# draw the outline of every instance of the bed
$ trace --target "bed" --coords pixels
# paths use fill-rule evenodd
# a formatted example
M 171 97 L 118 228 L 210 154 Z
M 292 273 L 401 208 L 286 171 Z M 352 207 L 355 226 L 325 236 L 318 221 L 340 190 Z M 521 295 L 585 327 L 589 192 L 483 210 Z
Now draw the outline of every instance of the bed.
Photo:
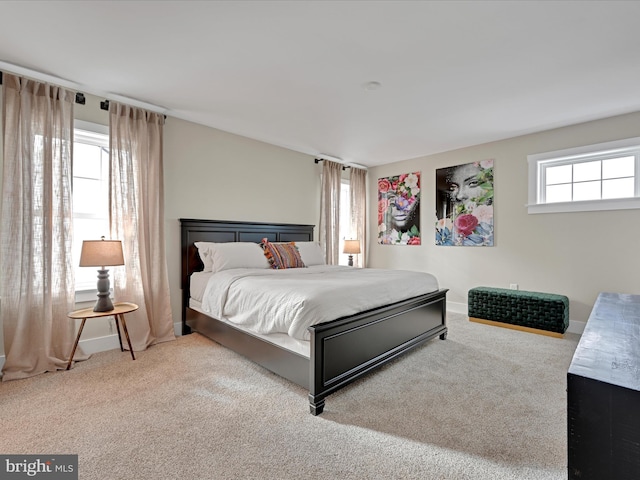
M 196 242 L 250 242 L 259 243 L 265 238 L 270 242 L 312 242 L 314 225 L 261 223 L 191 219 L 181 219 L 181 246 L 182 264 L 181 285 L 183 292 L 183 335 L 195 331 L 244 356 L 271 371 L 309 390 L 309 407 L 312 415 L 322 414 L 327 396 L 370 372 L 438 336 L 443 340 L 447 337 L 446 316 L 446 289 L 438 288 L 434 291 L 369 309 L 353 314 L 311 325 L 307 329 L 308 341 L 291 340 L 286 334 L 262 334 L 248 331 L 240 326 L 213 317 L 191 298 L 191 279 L 205 269 L 196 246 Z

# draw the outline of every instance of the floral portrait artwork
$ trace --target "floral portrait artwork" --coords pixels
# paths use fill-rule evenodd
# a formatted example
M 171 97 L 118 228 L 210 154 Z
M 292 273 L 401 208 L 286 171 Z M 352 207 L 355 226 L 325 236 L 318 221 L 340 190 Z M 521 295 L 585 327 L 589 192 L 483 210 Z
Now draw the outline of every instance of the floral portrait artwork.
M 494 225 L 493 216 L 494 184 L 493 173 L 494 161 L 490 159 L 436 170 L 436 245 L 465 246 L 494 246 Z
M 420 232 L 420 216 L 419 212 L 420 192 L 420 172 L 416 172 L 378 179 L 378 244 L 407 245 L 420 245 L 421 241 Z

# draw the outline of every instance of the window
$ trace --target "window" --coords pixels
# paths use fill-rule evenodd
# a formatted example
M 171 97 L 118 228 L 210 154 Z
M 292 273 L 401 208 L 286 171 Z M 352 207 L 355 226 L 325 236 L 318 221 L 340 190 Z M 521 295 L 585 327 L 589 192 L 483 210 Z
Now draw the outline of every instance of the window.
M 85 300 L 85 292 L 89 293 L 86 299 L 95 300 L 95 294 L 97 282 L 97 269 L 78 267 L 83 240 L 98 239 L 102 236 L 109 237 L 108 208 L 108 178 L 109 144 L 108 127 L 86 122 L 76 121 L 74 131 L 73 170 L 73 222 L 74 233 L 73 260 L 75 269 L 77 301 Z
M 529 213 L 547 213 L 625 209 L 640 208 L 640 137 L 553 152 L 542 153 L 528 156 L 529 168 Z
M 351 218 L 350 195 L 350 185 L 348 181 L 343 178 L 341 182 L 340 201 L 340 213 L 339 236 L 340 240 L 339 249 L 339 265 L 348 266 L 348 255 L 343 253 L 344 249 L 344 239 L 352 239 L 351 228 Z

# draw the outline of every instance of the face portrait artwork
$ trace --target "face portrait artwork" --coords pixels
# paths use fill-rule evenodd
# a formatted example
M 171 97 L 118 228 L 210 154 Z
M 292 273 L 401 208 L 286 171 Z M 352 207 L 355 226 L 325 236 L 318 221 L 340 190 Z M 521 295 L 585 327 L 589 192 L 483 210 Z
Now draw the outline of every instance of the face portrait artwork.
M 407 245 L 420 245 L 421 241 L 420 234 L 420 216 L 419 212 L 420 194 L 420 172 L 412 173 L 378 179 L 378 244 Z
M 436 245 L 463 246 L 493 246 L 494 240 L 493 207 L 494 193 L 493 160 L 491 159 L 436 170 Z

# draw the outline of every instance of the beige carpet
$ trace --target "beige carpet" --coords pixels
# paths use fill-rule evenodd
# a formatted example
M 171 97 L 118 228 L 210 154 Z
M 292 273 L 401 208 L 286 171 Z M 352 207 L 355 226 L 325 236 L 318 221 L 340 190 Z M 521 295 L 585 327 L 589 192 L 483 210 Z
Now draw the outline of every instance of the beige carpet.
M 327 398 L 325 412 L 317 417 L 309 415 L 305 391 L 195 333 L 138 353 L 136 361 L 118 350 L 96 354 L 67 372 L 57 372 L 0 384 L 0 451 L 4 454 L 78 454 L 80 479 L 468 479 L 472 480 L 529 479 L 549 480 L 566 478 L 566 373 L 579 337 L 572 335 L 558 339 L 468 322 L 464 315 L 448 314 L 449 334 L 447 341 L 436 340 Z

